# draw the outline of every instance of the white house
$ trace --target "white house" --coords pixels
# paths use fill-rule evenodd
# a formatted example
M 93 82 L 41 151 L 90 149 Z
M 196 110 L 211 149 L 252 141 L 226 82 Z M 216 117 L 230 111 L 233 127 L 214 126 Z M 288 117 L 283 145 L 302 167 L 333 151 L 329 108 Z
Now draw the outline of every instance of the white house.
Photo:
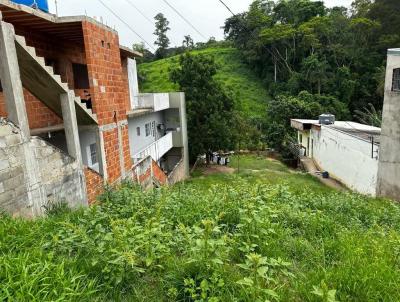
M 181 174 L 176 177 L 178 180 L 186 178 L 189 173 L 189 163 L 185 97 L 184 93 L 177 92 L 169 93 L 140 93 L 138 88 L 137 71 L 135 60 L 129 59 L 127 65 L 130 90 L 131 111 L 127 113 L 128 119 L 130 151 L 133 162 L 137 163 L 149 156 L 155 161 L 168 176 L 174 171 L 175 174 Z
M 291 119 L 291 126 L 298 131 L 298 142 L 300 149 L 300 156 L 305 156 L 312 159 L 319 170 L 328 172 L 332 178 L 336 179 L 351 189 L 360 193 L 373 196 L 377 196 L 377 184 L 379 157 L 380 137 L 381 129 L 379 128 L 353 122 L 341 121 L 337 121 L 330 124 L 325 124 L 317 120 Z

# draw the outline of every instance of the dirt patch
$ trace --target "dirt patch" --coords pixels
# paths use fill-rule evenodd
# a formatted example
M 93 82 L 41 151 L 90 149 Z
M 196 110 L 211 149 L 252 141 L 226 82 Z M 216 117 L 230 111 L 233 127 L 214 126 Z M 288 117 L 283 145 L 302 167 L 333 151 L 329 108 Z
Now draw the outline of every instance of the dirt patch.
M 235 171 L 235 169 L 227 166 L 213 165 L 209 165 L 211 166 L 205 166 L 201 168 L 201 172 L 205 175 L 209 175 L 218 173 L 233 174 Z

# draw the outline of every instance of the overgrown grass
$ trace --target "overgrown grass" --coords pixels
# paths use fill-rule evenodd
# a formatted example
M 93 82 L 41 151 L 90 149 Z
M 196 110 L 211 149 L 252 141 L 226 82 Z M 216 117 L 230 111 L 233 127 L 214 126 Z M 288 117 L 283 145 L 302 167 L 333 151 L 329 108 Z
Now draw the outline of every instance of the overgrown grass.
M 210 48 L 203 50 L 193 51 L 192 54 L 202 54 L 214 57 L 219 67 L 216 77 L 217 81 L 221 84 L 223 89 L 233 97 L 237 110 L 243 113 L 245 117 L 257 117 L 261 118 L 265 116 L 266 108 L 269 97 L 265 86 L 249 67 L 245 64 L 240 56 L 240 52 L 233 48 Z M 144 78 L 141 89 L 144 92 L 168 92 L 178 90 L 178 87 L 169 80 L 169 70 L 178 66 L 179 62 L 179 56 L 169 58 L 139 65 L 139 73 Z
M 232 174 L 199 175 L 189 181 L 172 187 L 144 193 L 129 184 L 103 195 L 103 205 L 71 213 L 60 211 L 48 218 L 35 221 L 25 221 L 2 216 L 0 223 L 0 300 L 19 301 L 239 301 L 333 301 L 332 296 L 341 301 L 399 301 L 400 263 L 400 208 L 397 204 L 384 200 L 370 198 L 348 193 L 339 193 L 323 186 L 313 178 L 290 170 L 278 162 L 251 156 L 240 156 L 241 172 Z

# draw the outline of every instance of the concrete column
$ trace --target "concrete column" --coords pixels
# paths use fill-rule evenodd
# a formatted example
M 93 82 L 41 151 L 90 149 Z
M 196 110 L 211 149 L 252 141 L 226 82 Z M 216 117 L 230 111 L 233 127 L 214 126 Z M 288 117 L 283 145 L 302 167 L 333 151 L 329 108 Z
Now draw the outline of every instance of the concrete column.
M 20 128 L 24 141 L 28 141 L 30 137 L 30 133 L 24 98 L 23 89 L 21 79 L 15 43 L 15 33 L 12 25 L 2 21 L 2 16 L 0 11 L 0 75 L 5 98 L 6 110 L 8 114 L 8 119 Z
M 117 125 L 118 133 L 119 151 L 120 166 L 121 174 L 121 178 L 124 179 L 126 178 L 125 163 L 124 155 L 124 151 L 122 131 L 122 127 L 126 126 L 127 125 L 127 121 L 119 121 Z
M 186 107 L 185 93 L 181 92 L 179 93 L 180 105 L 179 111 L 180 117 L 181 129 L 183 148 L 184 148 L 183 153 L 183 157 L 185 169 L 185 174 L 188 178 L 190 173 L 189 168 L 189 154 L 187 126 L 187 122 Z
M 108 178 L 107 168 L 106 161 L 105 147 L 103 135 L 103 131 L 102 131 L 101 127 L 97 127 L 97 129 L 95 129 L 96 141 L 98 155 L 99 165 L 99 172 L 103 177 L 104 183 L 106 183 Z
M 377 186 L 377 195 L 380 196 L 400 200 L 400 121 L 399 117 L 400 113 L 400 91 L 394 91 L 392 86 L 393 82 L 393 70 L 400 68 L 400 49 L 388 49 L 387 64 L 385 84 L 385 93 L 383 111 L 383 117 L 380 142 L 378 175 Z
M 88 205 L 86 186 L 86 180 L 84 176 L 83 165 L 79 136 L 79 132 L 76 115 L 75 105 L 73 92 L 69 93 L 65 93 L 60 95 L 60 99 L 61 105 L 63 122 L 65 131 L 65 135 L 67 144 L 68 154 L 75 159 L 79 166 L 78 170 L 80 182 L 80 187 L 82 191 L 80 193 L 83 207 Z
M 30 132 L 24 97 L 15 41 L 15 33 L 12 25 L 2 21 L 2 16 L 0 11 L 0 74 L 5 98 L 6 110 L 8 114 L 8 119 L 20 129 L 21 133 L 21 147 L 23 154 L 23 167 L 25 178 L 25 182 L 27 189 L 27 207 L 33 216 L 37 216 L 42 214 L 44 209 L 43 207 L 47 201 L 47 197 L 44 189 L 41 183 L 41 178 L 40 169 L 34 151 L 30 146 Z
M 60 95 L 61 107 L 66 139 L 67 143 L 67 147 L 69 155 L 77 160 L 82 167 L 82 158 L 79 138 L 79 134 L 76 115 L 75 106 L 74 100 L 72 95 L 66 93 Z

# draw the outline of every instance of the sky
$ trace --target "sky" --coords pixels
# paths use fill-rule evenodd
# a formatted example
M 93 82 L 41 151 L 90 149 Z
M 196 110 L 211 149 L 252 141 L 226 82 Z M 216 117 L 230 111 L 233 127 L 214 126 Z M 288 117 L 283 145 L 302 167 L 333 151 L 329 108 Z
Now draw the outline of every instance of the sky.
M 55 4 L 57 1 L 58 12 L 58 16 L 86 15 L 97 19 L 117 30 L 120 36 L 120 44 L 131 47 L 134 43 L 145 41 L 149 44 L 148 48 L 154 47 L 154 23 L 153 18 L 157 13 L 162 12 L 170 22 L 169 26 L 171 29 L 168 35 L 171 41 L 171 46 L 181 46 L 184 35 L 191 35 L 195 42 L 201 42 L 206 40 L 204 38 L 214 37 L 218 40 L 223 39 L 223 31 L 221 28 L 227 18 L 232 14 L 217 0 L 48 0 L 51 13 L 56 13 Z M 231 9 L 235 14 L 240 13 L 246 10 L 253 0 L 223 0 Z M 326 6 L 350 6 L 352 0 L 325 0 Z M 169 3 L 177 9 L 200 33 L 200 34 L 188 24 L 167 5 L 165 1 Z M 101 1 L 111 8 L 121 21 L 102 5 Z M 138 35 L 132 32 L 122 21 L 126 22 Z M 134 7 L 135 5 L 141 12 L 140 14 Z

